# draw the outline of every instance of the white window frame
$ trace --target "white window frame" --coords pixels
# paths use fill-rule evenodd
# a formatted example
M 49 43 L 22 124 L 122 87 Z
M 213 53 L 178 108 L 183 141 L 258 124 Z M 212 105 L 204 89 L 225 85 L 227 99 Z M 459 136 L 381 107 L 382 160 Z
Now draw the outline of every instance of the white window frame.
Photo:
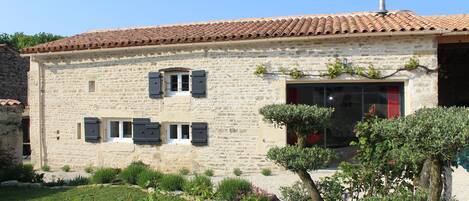
M 167 132 L 167 138 L 168 144 L 191 144 L 192 135 L 191 132 L 190 123 L 168 123 L 167 128 L 166 126 Z M 186 125 L 189 126 L 189 139 L 182 139 L 182 125 Z M 170 137 L 171 131 L 170 129 L 171 125 L 177 125 L 177 139 L 171 139 Z
M 108 119 L 106 124 L 107 136 L 107 142 L 133 142 L 133 131 L 134 133 L 133 127 L 133 123 L 131 119 Z M 123 122 L 131 122 L 132 128 L 131 138 L 124 138 L 123 135 L 124 129 Z M 119 122 L 119 137 L 111 137 L 111 122 Z
M 190 73 L 188 72 L 174 72 L 170 73 L 166 73 L 166 91 L 168 96 L 186 96 L 190 95 L 191 86 L 190 81 Z M 188 91 L 182 91 L 182 75 L 188 75 L 189 77 L 188 81 L 189 86 Z M 172 91 L 171 88 L 171 76 L 174 76 L 172 75 L 177 75 L 178 79 L 177 84 L 177 91 Z

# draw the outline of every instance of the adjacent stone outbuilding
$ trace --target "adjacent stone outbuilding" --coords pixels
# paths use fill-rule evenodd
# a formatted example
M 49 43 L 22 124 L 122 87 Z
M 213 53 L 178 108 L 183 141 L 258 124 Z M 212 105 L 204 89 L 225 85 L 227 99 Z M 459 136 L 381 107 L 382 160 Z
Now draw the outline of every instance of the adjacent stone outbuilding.
M 23 105 L 19 101 L 15 100 L 7 99 L 0 99 L 0 150 L 5 153 L 7 153 L 13 157 L 13 163 L 16 164 L 22 163 L 23 145 L 23 134 L 21 125 L 22 121 Z

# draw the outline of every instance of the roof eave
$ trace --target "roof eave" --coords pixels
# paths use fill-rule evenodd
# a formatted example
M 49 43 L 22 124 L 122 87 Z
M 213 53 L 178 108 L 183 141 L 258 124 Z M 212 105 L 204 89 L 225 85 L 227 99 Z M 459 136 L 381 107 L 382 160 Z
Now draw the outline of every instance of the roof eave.
M 436 29 L 438 30 L 413 31 L 399 32 L 359 33 L 330 35 L 308 36 L 283 37 L 275 38 L 253 39 L 247 40 L 223 41 L 202 42 L 196 43 L 186 43 L 174 44 L 154 45 L 134 46 L 126 47 L 102 48 L 95 49 L 77 50 L 49 52 L 24 53 L 20 55 L 24 57 L 37 56 L 43 56 L 66 55 L 74 54 L 95 53 L 113 52 L 133 50 L 159 49 L 170 48 L 178 48 L 191 47 L 234 44 L 259 43 L 265 42 L 286 41 L 316 40 L 320 40 L 340 38 L 349 38 L 372 37 L 399 36 L 433 35 L 441 35 L 449 33 L 449 31 Z

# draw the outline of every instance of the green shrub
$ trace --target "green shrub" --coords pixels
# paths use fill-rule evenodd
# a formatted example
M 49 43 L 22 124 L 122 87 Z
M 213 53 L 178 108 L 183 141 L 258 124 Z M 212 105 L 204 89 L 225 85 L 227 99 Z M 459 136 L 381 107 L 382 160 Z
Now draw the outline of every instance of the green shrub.
M 176 195 L 161 194 L 163 193 L 156 191 L 158 192 L 153 193 L 149 195 L 148 196 L 148 197 L 143 199 L 142 201 L 186 201 L 186 199 L 184 199 Z
M 178 170 L 179 174 L 184 175 L 188 175 L 190 172 L 190 170 L 184 167 L 180 169 L 179 168 L 179 172 Z
M 124 169 L 122 171 L 120 175 L 120 178 L 125 182 L 129 184 L 136 184 L 137 182 L 137 178 L 140 173 L 145 170 L 148 169 L 148 166 L 143 163 L 139 161 L 137 162 L 133 162 Z
M 86 185 L 90 183 L 89 178 L 81 176 L 81 175 L 78 176 L 72 179 L 67 182 L 69 186 L 77 186 Z
M 287 201 L 310 201 L 311 199 L 310 195 L 307 190 L 305 186 L 301 182 L 297 182 L 291 186 L 286 186 L 280 187 L 280 189 L 282 200 Z
M 332 150 L 320 147 L 314 147 L 305 148 L 294 146 L 289 145 L 284 147 L 275 147 L 270 149 L 267 154 L 267 158 L 284 167 L 295 172 L 301 170 L 315 170 L 321 168 L 327 167 L 329 163 L 333 161 L 337 157 Z
M 145 169 L 138 175 L 137 179 L 137 183 L 140 187 L 144 188 L 153 187 L 157 187 L 158 184 L 161 179 L 164 175 L 161 172 L 149 169 Z
M 269 201 L 269 198 L 265 196 L 261 195 L 252 194 L 248 194 L 248 195 L 241 197 L 243 198 L 239 201 Z
M 161 189 L 165 190 L 170 191 L 182 190 L 183 184 L 184 186 L 185 181 L 184 177 L 178 174 L 166 174 L 168 175 L 164 175 L 161 179 L 160 184 Z
M 87 173 L 91 173 L 89 174 L 93 173 L 94 169 L 92 166 L 88 166 L 84 168 L 84 171 Z
M 39 183 L 43 182 L 43 180 L 44 174 L 37 174 L 32 165 L 30 164 L 20 164 L 0 171 L 0 181 L 13 180 L 17 180 L 21 182 L 28 182 Z
M 64 165 L 61 169 L 65 172 L 69 172 L 71 169 L 69 165 Z
M 207 200 L 212 198 L 213 196 L 213 186 L 211 181 L 209 177 L 202 175 L 195 175 L 195 177 L 189 181 L 185 182 L 184 186 L 183 187 L 183 191 L 190 195 L 195 196 L 203 200 Z
M 239 168 L 234 168 L 233 170 L 233 174 L 236 176 L 241 176 L 242 172 Z
M 265 176 L 270 176 L 272 173 L 270 169 L 268 168 L 264 168 L 261 170 L 261 174 Z
M 222 180 L 218 186 L 217 191 L 217 195 L 218 199 L 230 201 L 242 198 L 242 196 L 246 195 L 251 192 L 252 187 L 251 183 L 246 180 L 237 178 L 227 178 Z
M 427 193 L 420 189 L 417 189 L 415 193 L 403 187 L 400 187 L 393 192 L 387 193 L 384 195 L 379 194 L 370 196 L 366 196 L 358 200 L 361 201 L 424 201 L 429 200 L 428 197 Z
M 204 175 L 208 176 L 209 177 L 215 176 L 214 175 L 214 171 L 212 169 L 208 169 L 204 171 Z
M 110 183 L 114 180 L 115 180 L 119 172 L 119 170 L 111 168 L 99 168 L 94 172 L 91 181 L 92 179 L 92 182 L 97 184 Z
M 327 177 L 321 178 L 318 184 L 318 189 L 322 196 L 324 200 L 324 201 L 328 201 L 343 200 L 346 191 L 341 182 L 339 177 L 333 176 L 329 177 Z
M 63 186 L 67 183 L 66 182 L 64 179 L 60 178 L 56 179 L 58 180 L 53 179 L 52 181 L 44 183 L 44 186 L 51 187 L 59 186 Z
M 46 165 L 44 165 L 41 167 L 42 171 L 47 172 L 51 171 L 50 170 L 50 166 Z

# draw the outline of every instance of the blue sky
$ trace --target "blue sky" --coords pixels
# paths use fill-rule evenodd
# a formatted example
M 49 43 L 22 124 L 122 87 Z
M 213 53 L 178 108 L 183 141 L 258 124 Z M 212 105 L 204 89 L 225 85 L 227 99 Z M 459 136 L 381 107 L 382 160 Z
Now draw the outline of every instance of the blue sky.
M 152 0 L 36 0 L 0 0 L 1 9 L 0 16 L 0 32 L 12 33 L 17 32 L 23 32 L 30 34 L 41 32 L 47 32 L 69 36 L 90 30 L 125 27 L 132 27 L 214 20 L 280 16 L 310 14 L 338 13 L 377 10 L 379 0 Z M 387 0 L 388 10 L 412 10 L 422 15 L 437 15 L 446 14 L 469 13 L 469 0 Z

